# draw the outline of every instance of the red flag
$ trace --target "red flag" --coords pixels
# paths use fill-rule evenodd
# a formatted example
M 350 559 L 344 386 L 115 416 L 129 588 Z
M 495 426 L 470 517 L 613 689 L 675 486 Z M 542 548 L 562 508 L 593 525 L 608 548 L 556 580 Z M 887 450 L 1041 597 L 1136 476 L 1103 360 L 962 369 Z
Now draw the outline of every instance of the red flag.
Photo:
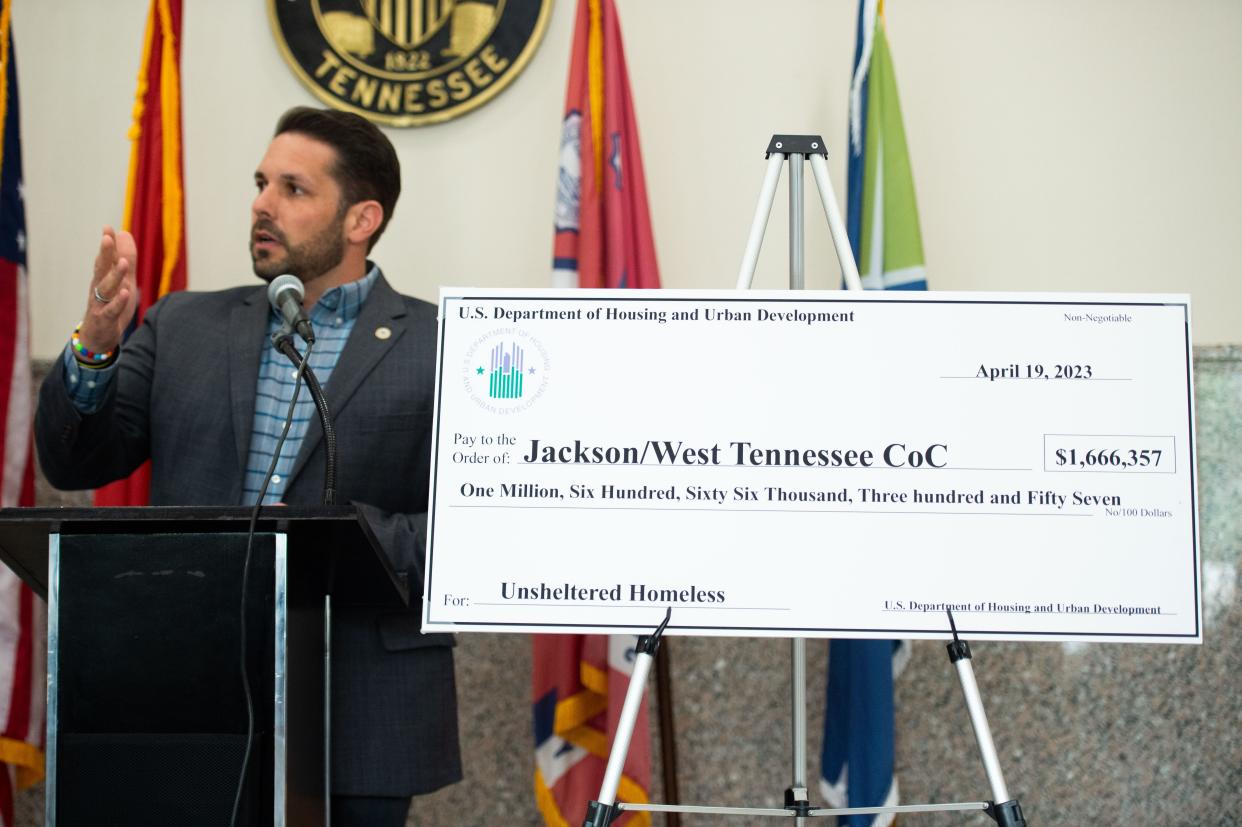
M 614 0 L 579 0 L 563 125 L 557 199 L 553 281 L 557 286 L 659 288 L 659 276 L 647 204 L 640 147 Z M 636 638 L 624 636 L 534 636 L 533 677 L 536 754 L 535 791 L 540 810 L 548 827 L 582 823 L 588 802 L 598 799 L 609 752 L 632 671 Z M 651 761 L 647 703 L 644 696 L 617 792 L 618 801 L 646 803 L 649 799 Z M 626 813 L 616 823 L 637 826 L 652 823 L 648 813 Z
M 533 638 L 533 673 L 536 751 L 535 789 L 537 803 L 548 827 L 582 824 L 589 801 L 598 799 L 611 744 L 617 726 L 632 670 L 637 638 L 632 636 L 540 635 Z M 647 704 L 644 696 L 617 791 L 617 801 L 647 803 L 650 780 L 650 744 Z M 648 813 L 626 813 L 614 823 L 634 827 L 652 824 Z
M 147 21 L 141 66 L 139 71 L 133 121 L 129 134 L 131 149 L 123 228 L 134 234 L 138 264 L 136 272 L 139 300 L 134 326 L 141 322 L 144 312 L 162 296 L 186 286 L 185 209 L 184 205 L 180 65 L 182 0 L 152 0 Z M 100 506 L 144 505 L 149 499 L 149 462 L 127 478 L 97 489 L 94 502 Z
M 612 0 L 579 0 L 562 135 L 554 250 L 554 282 L 557 286 L 657 288 L 660 284 L 648 209 L 641 153 L 617 15 Z
M 0 448 L 0 507 L 34 505 L 34 474 L 31 412 L 32 390 L 29 355 L 28 285 L 17 80 L 10 26 L 10 1 L 0 3 L 0 160 L 0 413 L 4 418 L 4 433 Z M 0 567 L 0 728 L 0 825 L 13 825 L 15 793 L 44 778 L 43 752 L 45 673 L 45 621 L 32 592 L 6 567 Z

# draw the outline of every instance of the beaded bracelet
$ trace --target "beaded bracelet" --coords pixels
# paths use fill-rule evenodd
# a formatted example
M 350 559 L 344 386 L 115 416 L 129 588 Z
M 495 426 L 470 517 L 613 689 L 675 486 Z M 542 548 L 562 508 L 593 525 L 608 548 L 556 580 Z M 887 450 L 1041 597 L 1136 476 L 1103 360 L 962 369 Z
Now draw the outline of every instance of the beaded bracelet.
M 80 341 L 80 332 L 81 322 L 74 329 L 70 343 L 76 359 L 80 365 L 94 369 L 102 369 L 110 366 L 117 359 L 117 349 L 96 353 L 86 348 Z

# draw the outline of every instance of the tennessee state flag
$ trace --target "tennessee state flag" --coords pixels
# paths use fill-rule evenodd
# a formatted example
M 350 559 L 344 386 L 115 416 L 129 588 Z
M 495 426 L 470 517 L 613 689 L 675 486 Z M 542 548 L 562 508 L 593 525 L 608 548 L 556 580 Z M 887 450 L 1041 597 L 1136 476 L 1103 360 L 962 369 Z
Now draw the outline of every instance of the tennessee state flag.
M 184 205 L 180 66 L 182 0 L 152 0 L 147 20 L 132 123 L 129 134 L 131 145 L 126 199 L 122 227 L 133 234 L 137 249 L 136 276 L 139 300 L 133 326 L 140 324 L 147 309 L 168 292 L 186 289 L 185 209 Z M 101 506 L 145 505 L 149 499 L 150 463 L 146 463 L 127 478 L 97 489 L 94 504 Z
M 598 799 L 611 744 L 618 723 L 635 655 L 636 636 L 543 635 L 534 637 L 534 719 L 536 750 L 535 789 L 537 803 L 547 825 L 557 827 L 582 824 L 589 801 Z M 617 791 L 617 801 L 647 803 L 650 778 L 650 744 L 647 704 L 644 696 Z M 649 813 L 625 813 L 614 824 L 650 827 Z
M 558 287 L 609 288 L 656 288 L 660 286 L 637 130 L 616 9 L 612 0 L 579 0 L 562 130 L 557 195 L 553 285 Z
M 656 288 L 660 286 L 636 126 L 617 15 L 612 0 L 579 0 L 561 140 L 557 193 L 553 285 L 560 287 Z M 548 827 L 582 824 L 588 802 L 597 799 L 635 658 L 635 636 L 538 635 L 534 637 L 532 671 L 536 760 L 534 787 L 539 808 Z M 644 696 L 617 792 L 617 801 L 642 804 L 649 800 L 651 761 L 647 700 Z M 634 827 L 651 825 L 650 813 L 628 813 L 615 823 Z

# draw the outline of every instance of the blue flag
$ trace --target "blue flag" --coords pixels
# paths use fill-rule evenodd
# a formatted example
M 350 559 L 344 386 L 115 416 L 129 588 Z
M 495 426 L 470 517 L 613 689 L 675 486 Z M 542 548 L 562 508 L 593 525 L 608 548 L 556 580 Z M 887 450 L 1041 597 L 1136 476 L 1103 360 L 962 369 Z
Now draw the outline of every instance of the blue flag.
M 879 0 L 860 0 L 856 49 L 851 94 L 847 211 L 847 230 L 865 289 L 927 289 L 923 252 L 906 140 Z M 821 760 L 821 791 L 831 807 L 889 806 L 898 804 L 898 785 L 894 769 L 894 725 L 893 680 L 910 654 L 909 642 L 886 640 L 835 640 L 830 643 L 824 738 Z M 893 822 L 892 815 L 856 815 L 839 819 L 847 827 L 885 827 Z

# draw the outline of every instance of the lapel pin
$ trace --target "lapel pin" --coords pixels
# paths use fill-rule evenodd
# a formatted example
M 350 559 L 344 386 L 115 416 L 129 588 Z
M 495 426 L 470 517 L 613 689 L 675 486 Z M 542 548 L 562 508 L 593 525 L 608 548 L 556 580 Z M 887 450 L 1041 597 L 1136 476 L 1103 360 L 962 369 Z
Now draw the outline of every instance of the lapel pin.
M 381 326 L 375 329 L 375 337 L 380 340 L 386 340 L 390 338 L 392 334 L 392 332 L 390 328 L 386 326 Z

